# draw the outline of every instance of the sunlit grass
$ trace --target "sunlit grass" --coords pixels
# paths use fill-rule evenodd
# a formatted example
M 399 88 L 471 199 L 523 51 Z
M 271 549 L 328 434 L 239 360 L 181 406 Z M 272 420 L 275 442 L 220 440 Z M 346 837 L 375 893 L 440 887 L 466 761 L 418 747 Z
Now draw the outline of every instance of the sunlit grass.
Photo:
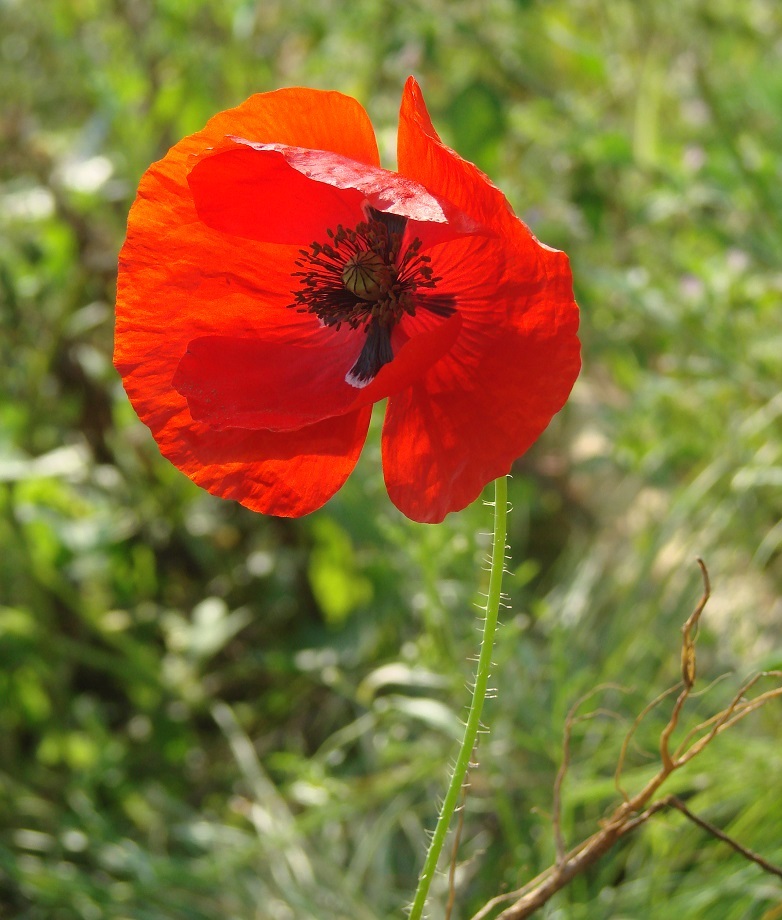
M 599 684 L 621 685 L 594 700 L 612 714 L 577 725 L 563 794 L 562 831 L 571 843 L 591 833 L 616 802 L 613 774 L 625 732 L 647 700 L 679 678 L 680 628 L 701 592 L 696 556 L 706 559 L 714 587 L 699 635 L 699 687 L 714 686 L 692 703 L 695 717 L 717 712 L 748 673 L 781 666 L 782 434 L 778 152 L 782 143 L 781 12 L 775 0 L 599 4 L 594 0 L 385 3 L 120 3 L 0 3 L 0 312 L 0 917 L 40 920 L 398 918 L 412 894 L 465 714 L 490 517 L 480 502 L 436 527 L 411 524 L 391 508 L 381 480 L 377 424 L 354 477 L 325 510 L 298 522 L 264 519 L 205 495 L 165 462 L 130 410 L 110 364 L 115 258 L 140 172 L 175 140 L 251 93 L 294 83 L 340 89 L 363 99 L 377 124 L 386 165 L 393 165 L 393 130 L 403 79 L 415 72 L 445 140 L 489 172 L 541 239 L 570 253 L 581 310 L 586 365 L 569 404 L 514 472 L 510 485 L 511 601 L 497 638 L 495 681 L 467 804 L 457 877 L 457 920 L 550 865 L 556 851 L 550 816 L 565 721 L 573 702 Z M 782 895 L 781 884 L 672 812 L 656 816 L 549 904 L 548 919 L 769 920 Z M 778 703 L 725 734 L 670 786 L 691 808 L 775 864 L 782 864 Z M 651 772 L 663 715 L 651 713 L 628 754 L 625 782 L 636 789 Z M 442 919 L 446 879 L 436 878 L 431 915 Z

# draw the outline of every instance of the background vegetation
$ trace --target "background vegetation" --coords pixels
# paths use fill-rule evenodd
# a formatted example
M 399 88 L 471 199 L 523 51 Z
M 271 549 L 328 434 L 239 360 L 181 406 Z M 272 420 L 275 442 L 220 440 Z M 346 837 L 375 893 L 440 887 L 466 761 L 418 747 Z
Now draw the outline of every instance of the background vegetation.
M 201 492 L 165 462 L 131 410 L 111 365 L 114 269 L 128 209 L 142 171 L 175 141 L 254 92 L 295 84 L 340 89 L 367 104 L 388 166 L 393 166 L 396 112 L 405 76 L 419 77 L 443 138 L 493 176 L 541 239 L 570 253 L 583 317 L 585 369 L 569 405 L 515 470 L 511 488 L 512 604 L 498 639 L 496 685 L 467 808 L 454 917 L 467 918 L 502 887 L 515 887 L 552 861 L 551 796 L 567 711 L 577 698 L 603 681 L 621 685 L 593 702 L 618 714 L 576 725 L 562 827 L 572 843 L 589 833 L 616 798 L 612 776 L 624 732 L 645 702 L 678 679 L 679 629 L 701 591 L 695 555 L 707 560 L 715 588 L 699 637 L 701 687 L 730 674 L 699 698 L 689 724 L 718 710 L 748 672 L 782 665 L 782 270 L 782 120 L 782 8 L 776 0 L 430 0 L 425 4 L 371 0 L 0 0 L 0 917 L 30 920 L 279 920 L 400 917 L 414 885 L 466 701 L 489 512 L 479 504 L 435 527 L 414 525 L 395 512 L 381 486 L 377 424 L 355 476 L 326 509 L 298 522 L 265 519 Z M 780 882 L 674 814 L 659 816 L 543 909 L 546 918 L 736 920 L 782 917 Z M 776 703 L 720 739 L 671 785 L 695 810 L 777 864 L 782 863 L 782 720 Z M 632 789 L 650 774 L 662 716 L 649 716 L 624 777 Z M 431 917 L 442 918 L 445 880 L 439 880 Z

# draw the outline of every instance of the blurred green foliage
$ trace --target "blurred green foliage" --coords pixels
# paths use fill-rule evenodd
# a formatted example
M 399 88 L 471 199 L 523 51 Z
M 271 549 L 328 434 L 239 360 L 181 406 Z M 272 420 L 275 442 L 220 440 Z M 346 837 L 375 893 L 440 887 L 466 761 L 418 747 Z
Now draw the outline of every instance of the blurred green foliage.
M 612 777 L 624 732 L 644 703 L 677 679 L 679 628 L 701 591 L 694 556 L 707 559 L 715 589 L 699 639 L 701 686 L 731 673 L 698 699 L 691 724 L 718 711 L 747 672 L 782 666 L 782 276 L 779 255 L 782 232 L 782 9 L 776 0 L 615 0 L 434 0 L 427 4 L 324 0 L 0 0 L 0 875 L 0 917 L 44 920 L 381 918 L 399 916 L 412 891 L 466 701 L 489 513 L 479 504 L 435 527 L 416 526 L 395 513 L 383 490 L 376 424 L 356 474 L 326 509 L 298 522 L 266 519 L 202 493 L 165 462 L 133 414 L 111 367 L 113 284 L 125 219 L 140 173 L 175 141 L 251 93 L 298 83 L 357 95 L 373 116 L 386 164 L 392 167 L 397 105 L 405 76 L 419 77 L 442 137 L 491 174 L 541 239 L 570 253 L 583 317 L 585 369 L 568 407 L 514 470 L 511 601 L 496 653 L 496 688 L 468 802 L 454 917 L 466 918 L 500 889 L 515 887 L 552 861 L 551 793 L 567 710 L 578 697 L 604 681 L 625 686 L 593 701 L 621 718 L 594 718 L 575 726 L 562 826 L 571 843 L 590 833 L 616 797 Z M 547 906 L 547 918 L 741 920 L 779 917 L 780 883 L 675 815 L 658 817 Z M 778 704 L 722 737 L 671 785 L 697 811 L 775 863 L 782 864 L 782 749 Z M 632 788 L 650 773 L 663 715 L 651 714 L 641 728 L 624 780 Z M 432 917 L 441 918 L 445 880 L 438 879 Z

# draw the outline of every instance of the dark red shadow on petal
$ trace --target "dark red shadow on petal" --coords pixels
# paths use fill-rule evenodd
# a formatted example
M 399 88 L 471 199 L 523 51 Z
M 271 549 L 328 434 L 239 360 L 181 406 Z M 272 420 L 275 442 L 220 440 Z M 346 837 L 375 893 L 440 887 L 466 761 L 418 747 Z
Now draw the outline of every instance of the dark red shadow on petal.
M 192 417 L 217 429 L 240 428 L 249 429 L 294 430 L 331 417 L 347 414 L 400 391 L 417 379 L 447 352 L 457 337 L 462 318 L 457 314 L 406 341 L 397 340 L 395 358 L 381 369 L 373 381 L 360 389 L 345 380 L 365 343 L 361 330 L 322 330 L 322 346 L 289 344 L 252 338 L 205 336 L 192 340 L 176 371 L 172 385 L 187 401 Z

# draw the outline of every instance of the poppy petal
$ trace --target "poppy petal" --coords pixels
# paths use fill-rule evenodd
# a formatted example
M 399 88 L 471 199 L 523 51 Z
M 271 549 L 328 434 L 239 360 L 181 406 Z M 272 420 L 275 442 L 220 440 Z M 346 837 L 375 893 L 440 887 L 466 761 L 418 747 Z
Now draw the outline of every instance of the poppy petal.
M 302 428 L 328 417 L 350 413 L 375 402 L 407 386 L 449 350 L 457 335 L 462 319 L 457 315 L 439 322 L 396 346 L 394 359 L 381 368 L 373 380 L 361 389 L 347 380 L 366 339 L 364 333 L 343 327 L 340 331 L 320 327 L 316 334 L 295 343 L 285 343 L 272 337 L 257 338 L 201 337 L 190 343 L 174 377 L 173 387 L 187 399 L 192 417 L 216 429 L 235 428 L 286 430 Z
M 530 447 L 565 401 L 581 366 L 577 335 L 578 314 L 566 255 L 541 245 L 513 212 L 504 196 L 480 170 L 443 145 L 431 123 L 418 84 L 411 78 L 404 89 L 398 139 L 399 169 L 494 232 L 494 239 L 453 242 L 431 251 L 433 269 L 462 290 L 454 292 L 464 323 L 454 347 L 411 387 L 390 399 L 383 432 L 383 470 L 391 499 L 409 518 L 433 523 L 473 501 L 489 481 L 508 472 L 514 460 Z
M 374 166 L 379 162 L 374 134 L 364 109 L 354 100 L 337 93 L 292 89 L 253 96 L 239 107 L 215 116 L 202 131 L 182 140 L 144 174 L 129 218 L 128 235 L 120 255 L 114 361 L 137 414 L 150 428 L 164 455 L 205 489 L 267 513 L 298 516 L 319 507 L 340 487 L 355 463 L 364 440 L 370 413 L 368 408 L 309 426 L 299 431 L 278 433 L 247 430 L 220 430 L 191 418 L 186 399 L 172 387 L 173 378 L 190 342 L 204 335 L 258 336 L 267 330 L 299 325 L 301 317 L 285 307 L 291 300 L 291 274 L 298 251 L 293 247 L 246 242 L 241 245 L 204 225 L 197 216 L 187 180 L 194 156 L 237 133 L 250 140 L 316 147 Z
M 196 143 L 192 152 L 200 155 L 210 144 L 214 146 L 228 136 L 236 135 L 254 142 L 282 144 L 317 150 L 331 151 L 340 155 L 371 166 L 379 166 L 380 160 L 373 128 L 366 112 L 356 100 L 337 92 L 295 87 L 254 95 L 238 106 L 215 115 L 201 132 L 192 136 Z
M 451 303 L 461 316 L 462 322 L 459 333 L 447 355 L 427 375 L 429 391 L 473 388 L 481 384 L 474 370 L 483 352 L 491 347 L 492 340 L 502 334 L 511 312 L 520 309 L 543 285 L 545 272 L 540 261 L 525 263 L 523 276 L 519 276 L 515 251 L 502 238 L 474 235 L 439 244 L 429 250 L 430 264 L 435 277 L 439 279 L 432 293 L 436 301 Z M 406 330 L 426 317 L 426 297 L 420 297 L 423 307 L 412 320 L 405 318 L 401 325 Z
M 318 509 L 340 489 L 354 468 L 365 440 L 371 414 L 371 406 L 293 431 L 276 432 L 233 428 L 218 431 L 208 425 L 193 420 L 182 397 L 172 389 L 166 390 L 160 376 L 145 377 L 140 371 L 125 378 L 126 388 L 136 410 L 152 430 L 162 454 L 201 487 L 222 498 L 235 500 L 254 511 L 286 517 L 298 517 Z
M 457 357 L 456 348 L 427 371 L 419 380 L 390 399 L 383 428 L 382 445 L 384 475 L 391 500 L 407 516 L 416 521 L 437 523 L 449 512 L 459 510 L 473 501 L 489 481 L 508 473 L 513 462 L 532 445 L 566 401 L 581 365 L 577 335 L 578 313 L 572 298 L 571 277 L 567 258 L 562 252 L 540 249 L 546 283 L 533 286 L 522 309 L 512 312 L 493 335 L 489 326 L 465 320 L 463 329 L 472 336 Z
M 335 229 L 338 224 L 353 228 L 366 217 L 363 208 L 366 202 L 377 209 L 429 224 L 449 225 L 448 237 L 477 230 L 474 221 L 448 203 L 440 201 L 417 182 L 389 171 L 370 167 L 329 151 L 311 150 L 276 144 L 258 144 L 236 137 L 228 138 L 196 161 L 188 178 L 199 218 L 208 226 L 226 233 L 265 242 L 303 245 L 314 239 L 324 242 L 326 228 Z
M 529 230 L 515 215 L 505 196 L 482 171 L 442 143 L 432 124 L 419 86 L 413 77 L 409 77 L 404 88 L 397 139 L 399 172 L 419 182 L 436 196 L 450 202 L 480 225 L 505 237 L 524 254 L 531 254 L 539 244 Z
M 296 249 L 290 247 L 249 245 L 241 246 L 204 226 L 197 216 L 186 180 L 194 155 L 220 143 L 227 133 L 239 131 L 247 137 L 265 141 L 275 139 L 314 145 L 373 165 L 379 161 L 372 128 L 364 110 L 355 100 L 337 93 L 292 89 L 253 96 L 240 106 L 214 116 L 203 130 L 181 141 L 143 175 L 129 218 L 127 238 L 120 254 L 115 345 L 115 359 L 120 373 L 165 342 L 174 358 L 171 377 L 190 340 L 216 330 L 233 334 L 252 334 L 264 326 L 275 309 L 277 322 L 292 323 L 296 318 L 278 310 L 290 303 Z

